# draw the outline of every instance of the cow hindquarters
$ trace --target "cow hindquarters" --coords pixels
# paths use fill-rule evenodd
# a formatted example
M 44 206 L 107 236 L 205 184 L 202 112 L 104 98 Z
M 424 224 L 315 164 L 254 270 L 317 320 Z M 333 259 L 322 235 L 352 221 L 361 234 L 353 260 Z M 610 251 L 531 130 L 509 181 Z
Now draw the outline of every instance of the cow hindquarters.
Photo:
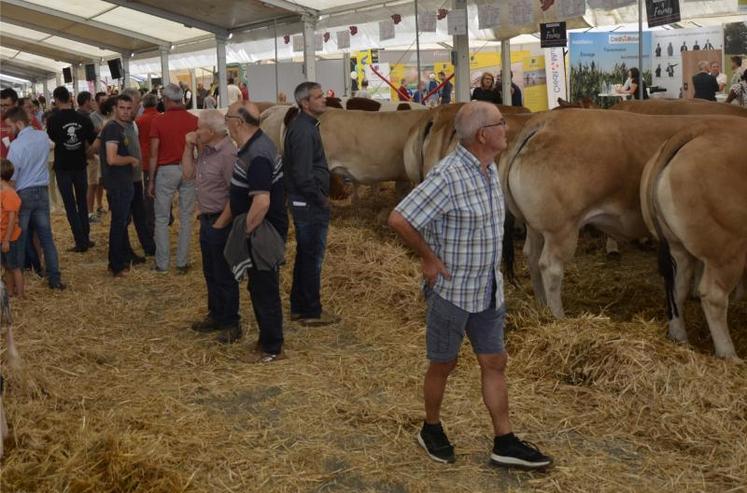
M 572 259 L 576 249 L 578 240 L 578 230 L 574 224 L 570 224 L 562 230 L 544 233 L 544 244 L 539 261 L 539 265 L 547 303 L 553 315 L 557 318 L 565 318 L 561 296 L 564 271 L 564 264 Z

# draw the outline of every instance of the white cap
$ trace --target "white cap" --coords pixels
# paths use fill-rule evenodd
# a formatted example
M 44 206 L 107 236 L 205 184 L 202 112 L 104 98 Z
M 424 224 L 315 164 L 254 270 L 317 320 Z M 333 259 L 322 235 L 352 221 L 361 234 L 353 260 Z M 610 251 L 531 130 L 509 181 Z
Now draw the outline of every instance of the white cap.
M 430 79 L 432 80 L 436 78 L 435 74 L 433 73 L 432 72 L 429 76 Z

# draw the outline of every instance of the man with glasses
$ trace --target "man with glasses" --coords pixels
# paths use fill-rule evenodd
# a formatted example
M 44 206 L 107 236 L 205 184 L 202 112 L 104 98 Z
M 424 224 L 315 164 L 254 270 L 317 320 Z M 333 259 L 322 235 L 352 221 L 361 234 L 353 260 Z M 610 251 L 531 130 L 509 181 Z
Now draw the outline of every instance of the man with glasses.
M 499 465 L 532 468 L 545 468 L 553 462 L 535 447 L 513 435 L 509 420 L 507 387 L 505 375 L 507 356 L 504 345 L 504 326 L 506 313 L 500 267 L 504 216 L 504 201 L 494 160 L 497 154 L 506 148 L 506 124 L 495 105 L 484 102 L 472 102 L 459 109 L 454 124 L 459 143 L 395 209 L 390 216 L 389 224 L 421 258 L 427 304 L 426 321 L 426 341 L 429 364 L 424 383 L 425 422 L 416 439 L 432 459 L 445 463 L 455 462 L 454 450 L 440 423 L 440 409 L 448 376 L 455 367 L 463 338 L 466 333 L 476 354 L 481 370 L 483 399 L 492 419 L 495 438 L 490 460 Z
M 339 318 L 322 310 L 320 295 L 322 266 L 325 252 L 330 215 L 329 193 L 330 185 L 330 175 L 320 133 L 318 119 L 327 109 L 323 92 L 320 85 L 314 82 L 303 82 L 295 88 L 294 96 L 300 110 L 299 114 L 289 123 L 284 142 L 283 166 L 289 203 L 295 227 L 297 244 L 290 301 L 291 320 L 299 321 L 302 325 L 313 326 L 327 325 L 338 322 Z
M 239 147 L 230 186 L 229 197 L 230 210 L 235 218 L 246 213 L 243 233 L 247 236 L 252 253 L 251 265 L 248 269 L 248 287 L 259 332 L 259 338 L 252 361 L 258 363 L 269 363 L 285 357 L 282 350 L 283 340 L 283 320 L 280 293 L 279 264 L 269 265 L 260 258 L 274 257 L 283 258 L 288 226 L 287 212 L 285 208 L 285 189 L 282 166 L 275 146 L 272 141 L 259 127 L 260 113 L 256 105 L 247 101 L 238 101 L 230 106 L 226 114 L 226 122 L 230 135 Z M 225 333 L 225 343 L 241 336 L 240 330 L 233 334 Z M 279 242 L 266 242 L 268 233 L 280 238 Z M 226 251 L 231 248 L 230 239 Z M 261 250 L 262 256 L 254 255 Z

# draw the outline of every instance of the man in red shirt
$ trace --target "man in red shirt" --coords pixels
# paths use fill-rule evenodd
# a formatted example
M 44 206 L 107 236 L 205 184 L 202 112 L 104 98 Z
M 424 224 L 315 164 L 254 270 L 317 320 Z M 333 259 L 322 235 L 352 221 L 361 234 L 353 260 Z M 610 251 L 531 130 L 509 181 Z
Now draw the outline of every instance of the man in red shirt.
M 159 273 L 168 273 L 169 265 L 169 223 L 170 207 L 175 193 L 179 192 L 180 228 L 176 256 L 177 273 L 184 274 L 188 271 L 189 250 L 196 197 L 195 181 L 183 179 L 181 160 L 184 151 L 186 134 L 195 131 L 198 126 L 198 118 L 185 110 L 183 102 L 184 92 L 177 84 L 169 84 L 163 90 L 162 95 L 166 112 L 153 118 L 150 129 L 149 170 L 150 182 L 148 186 L 148 194 L 155 199 L 155 225 L 156 261 L 155 270 Z
M 149 237 L 154 238 L 155 215 L 154 210 L 154 199 L 148 192 L 150 181 L 149 164 L 150 166 L 150 134 L 153 119 L 159 115 L 156 108 L 158 102 L 156 94 L 150 93 L 143 97 L 142 104 L 144 109 L 142 115 L 136 119 L 136 123 L 138 130 L 138 135 L 141 152 L 144 182 L 143 186 L 146 191 L 144 199 L 146 216 L 146 227 Z

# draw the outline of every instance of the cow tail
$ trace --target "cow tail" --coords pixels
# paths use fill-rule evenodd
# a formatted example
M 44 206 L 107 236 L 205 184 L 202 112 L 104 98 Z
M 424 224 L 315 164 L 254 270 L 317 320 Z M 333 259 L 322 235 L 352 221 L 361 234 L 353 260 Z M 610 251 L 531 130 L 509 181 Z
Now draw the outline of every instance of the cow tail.
M 504 192 L 504 198 L 506 202 L 506 207 L 502 246 L 502 262 L 506 278 L 512 285 L 516 286 L 515 260 L 514 227 L 518 220 L 524 223 L 524 219 L 518 206 L 515 201 L 510 189 L 509 178 L 510 170 L 520 153 L 539 130 L 545 125 L 541 120 L 538 124 L 526 126 L 522 131 L 510 149 L 502 155 L 499 161 L 499 173 Z
M 671 253 L 670 246 L 664 231 L 667 226 L 659 209 L 656 197 L 656 190 L 662 173 L 682 147 L 698 135 L 703 130 L 697 127 L 681 131 L 670 138 L 660 147 L 657 153 L 647 165 L 645 174 L 649 179 L 644 178 L 642 195 L 642 210 L 645 222 L 653 228 L 653 232 L 659 241 L 658 260 L 658 272 L 664 278 L 667 307 L 667 316 L 669 320 L 680 316 L 676 303 L 675 282 L 677 270 L 677 264 Z

